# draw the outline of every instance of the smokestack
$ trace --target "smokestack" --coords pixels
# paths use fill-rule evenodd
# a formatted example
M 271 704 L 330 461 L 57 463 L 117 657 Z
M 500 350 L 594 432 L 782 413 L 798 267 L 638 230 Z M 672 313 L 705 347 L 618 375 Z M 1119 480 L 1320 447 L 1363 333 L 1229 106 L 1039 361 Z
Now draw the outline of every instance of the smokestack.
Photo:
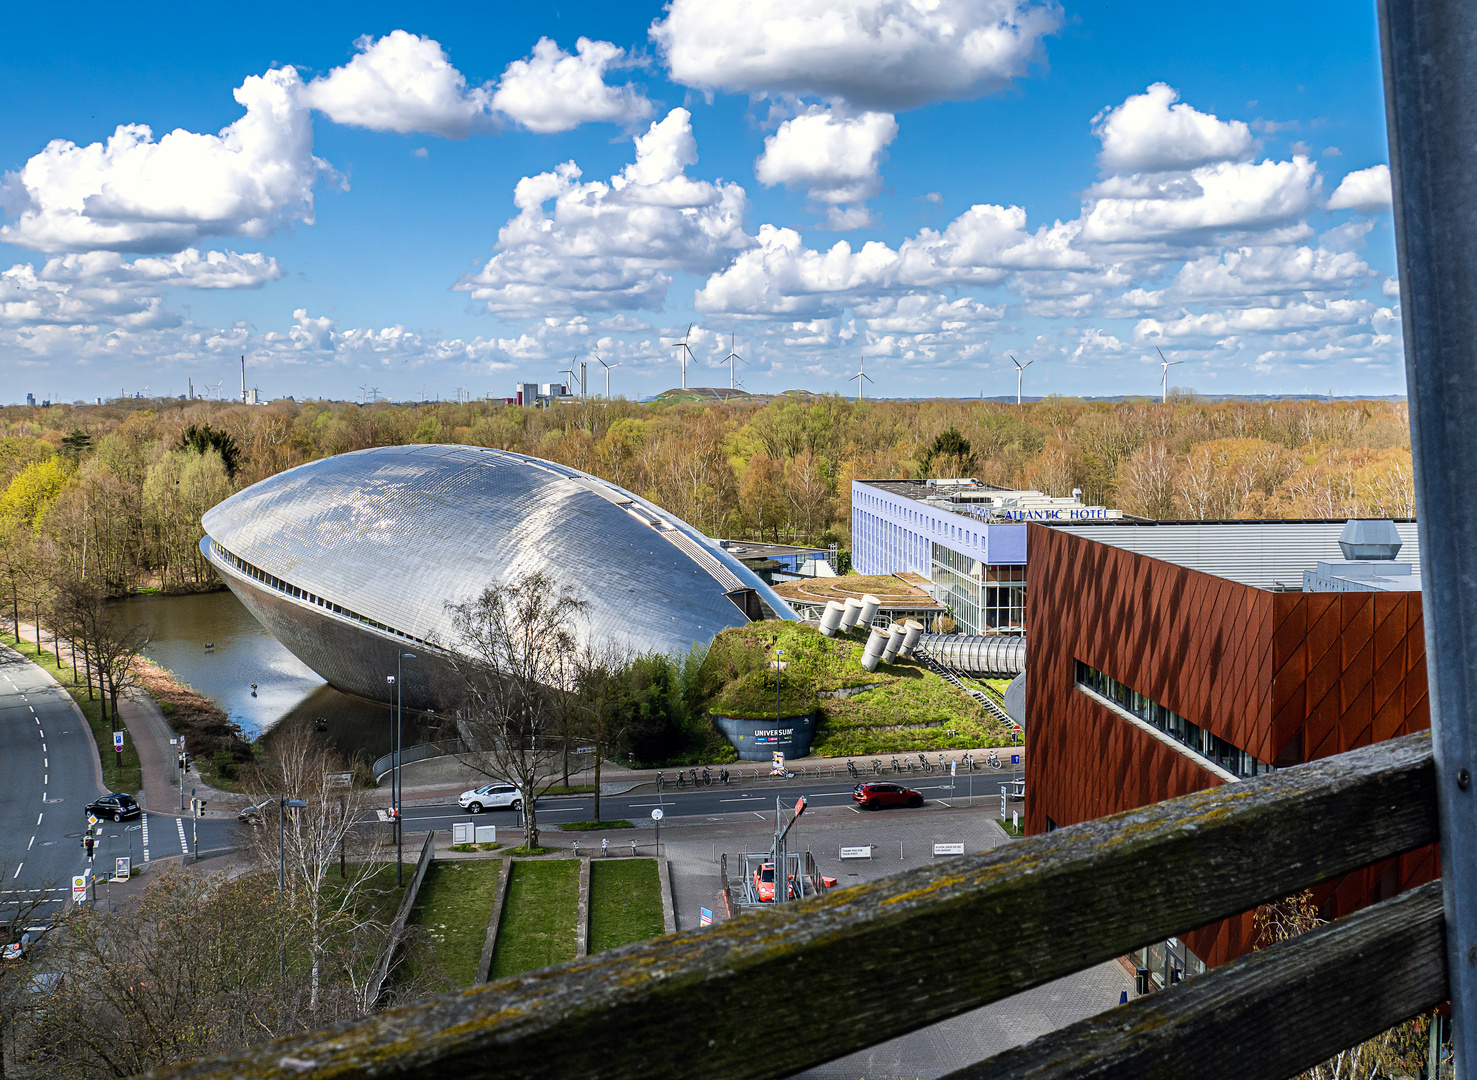
M 241 401 L 244 405 L 247 401 L 246 369 L 244 355 L 241 356 Z

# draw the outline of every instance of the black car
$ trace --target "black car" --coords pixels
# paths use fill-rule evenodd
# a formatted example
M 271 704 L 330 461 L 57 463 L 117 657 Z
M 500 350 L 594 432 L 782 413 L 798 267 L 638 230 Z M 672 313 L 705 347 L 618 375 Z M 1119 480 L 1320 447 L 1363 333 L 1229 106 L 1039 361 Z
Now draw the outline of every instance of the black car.
M 100 818 L 109 818 L 116 822 L 141 816 L 142 810 L 133 797 L 125 793 L 114 793 L 110 792 L 88 804 L 84 809 Z

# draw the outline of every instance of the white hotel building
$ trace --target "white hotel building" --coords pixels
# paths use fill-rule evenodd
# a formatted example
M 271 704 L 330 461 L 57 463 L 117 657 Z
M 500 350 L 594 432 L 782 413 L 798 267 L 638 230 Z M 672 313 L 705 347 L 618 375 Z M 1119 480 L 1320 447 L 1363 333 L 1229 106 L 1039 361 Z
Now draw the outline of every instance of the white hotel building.
M 861 574 L 915 573 L 930 581 L 935 599 L 949 607 L 963 634 L 1024 634 L 1026 522 L 1082 522 L 1122 518 L 1120 511 L 1081 504 L 1079 490 L 1070 498 L 1053 498 L 1038 492 L 1003 488 L 967 479 L 867 480 L 852 482 L 852 565 Z

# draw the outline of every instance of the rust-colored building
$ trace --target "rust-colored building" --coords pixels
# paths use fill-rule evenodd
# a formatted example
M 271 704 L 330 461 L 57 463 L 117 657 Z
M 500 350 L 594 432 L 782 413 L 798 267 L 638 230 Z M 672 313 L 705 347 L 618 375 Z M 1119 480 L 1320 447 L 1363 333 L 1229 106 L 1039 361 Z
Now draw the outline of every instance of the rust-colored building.
M 1413 528 L 1402 523 L 1406 562 L 1380 564 L 1406 576 L 1352 584 L 1340 577 L 1332 587 L 1359 591 L 1299 591 L 1303 569 L 1359 575 L 1373 564 L 1340 561 L 1335 540 L 1343 523 L 1128 524 L 1085 528 L 1031 526 L 1028 541 L 1027 832 L 1036 833 L 1128 809 L 1429 727 L 1423 627 Z M 1341 879 L 1320 891 L 1319 901 L 1336 916 L 1432 878 L 1440 871 L 1435 849 L 1429 847 Z M 1196 957 L 1212 966 L 1249 951 L 1255 944 L 1251 913 L 1192 931 L 1183 942 Z

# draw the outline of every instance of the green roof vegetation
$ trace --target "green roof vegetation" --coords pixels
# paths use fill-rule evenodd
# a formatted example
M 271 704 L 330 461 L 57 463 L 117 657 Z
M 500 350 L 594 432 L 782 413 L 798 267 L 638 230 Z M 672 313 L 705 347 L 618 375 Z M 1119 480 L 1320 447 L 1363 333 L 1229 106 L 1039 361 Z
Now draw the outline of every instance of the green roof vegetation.
M 859 662 L 867 634 L 861 631 L 829 640 L 810 624 L 785 621 L 766 621 L 724 631 L 715 638 L 704 664 L 704 675 L 713 690 L 707 706 L 713 715 L 758 719 L 775 716 L 774 649 L 783 650 L 779 708 L 782 716 L 816 713 L 818 722 L 812 753 L 829 756 L 850 756 L 957 749 L 1008 744 L 1006 729 L 966 695 L 913 660 L 900 659 L 868 673 Z

